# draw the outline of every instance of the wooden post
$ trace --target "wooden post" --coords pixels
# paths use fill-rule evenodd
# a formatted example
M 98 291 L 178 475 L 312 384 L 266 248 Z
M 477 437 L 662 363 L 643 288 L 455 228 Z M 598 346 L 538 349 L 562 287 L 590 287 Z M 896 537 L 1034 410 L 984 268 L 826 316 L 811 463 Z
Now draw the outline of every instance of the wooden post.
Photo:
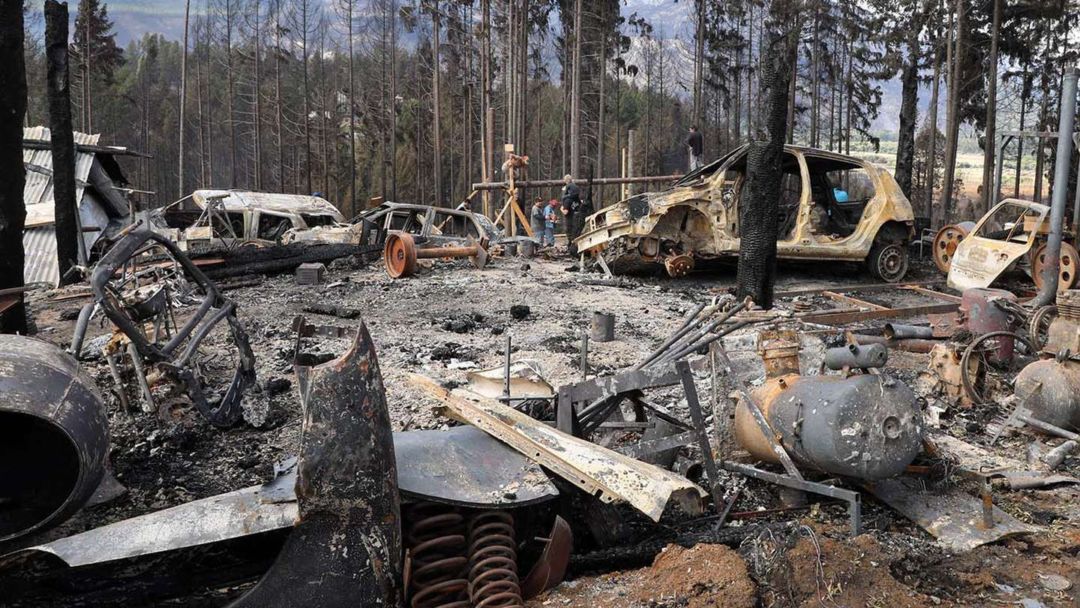
M 44 7 L 47 61 L 47 93 L 50 121 L 53 175 L 53 194 L 55 214 L 55 233 L 60 285 L 71 284 L 75 280 L 70 271 L 75 264 L 85 264 L 85 257 L 80 255 L 82 235 L 79 227 L 75 177 L 75 149 L 72 123 L 68 68 L 68 6 L 53 0 L 47 0 Z
M 627 177 L 633 177 L 638 176 L 636 151 L 638 135 L 637 130 L 632 129 L 628 131 L 628 149 L 627 154 L 628 158 L 627 169 L 628 173 Z M 632 184 L 627 188 L 627 197 L 632 196 L 638 192 L 638 187 Z
M 621 150 L 621 169 L 620 176 L 624 178 L 628 177 L 628 157 L 627 148 L 623 147 Z M 628 184 L 625 183 L 620 186 L 620 200 L 624 200 L 628 198 Z

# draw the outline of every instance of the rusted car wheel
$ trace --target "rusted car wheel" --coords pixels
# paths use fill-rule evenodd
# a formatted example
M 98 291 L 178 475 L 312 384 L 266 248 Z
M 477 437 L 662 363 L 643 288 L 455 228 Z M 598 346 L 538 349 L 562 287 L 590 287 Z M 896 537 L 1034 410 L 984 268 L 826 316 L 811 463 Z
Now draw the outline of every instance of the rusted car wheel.
M 971 231 L 974 227 L 974 222 L 961 222 L 961 223 L 944 226 L 935 236 L 933 242 L 933 260 L 940 271 L 947 274 L 951 266 L 952 258 L 959 244 Z
M 900 282 L 906 274 L 909 266 L 908 252 L 905 246 L 901 244 L 880 242 L 874 244 L 866 261 L 869 270 L 874 277 L 888 283 Z
M 384 263 L 388 276 L 395 279 L 414 275 L 417 269 L 417 259 L 415 242 L 411 234 L 405 233 L 392 233 L 387 235 L 384 250 Z
M 1072 289 L 1077 283 L 1077 275 L 1080 270 L 1080 254 L 1073 245 L 1063 242 L 1061 245 L 1058 292 Z M 1037 289 L 1041 290 L 1043 285 L 1043 270 L 1046 265 L 1046 247 L 1045 243 L 1037 251 L 1032 259 L 1032 278 Z

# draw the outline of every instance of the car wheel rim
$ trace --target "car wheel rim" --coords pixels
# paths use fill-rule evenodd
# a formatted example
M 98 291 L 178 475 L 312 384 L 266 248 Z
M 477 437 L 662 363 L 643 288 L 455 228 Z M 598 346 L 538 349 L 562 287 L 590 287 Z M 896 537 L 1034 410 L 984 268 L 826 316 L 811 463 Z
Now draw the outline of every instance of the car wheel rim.
M 897 245 L 892 245 L 883 250 L 878 259 L 878 267 L 879 275 L 884 279 L 888 281 L 898 280 L 903 274 L 906 266 L 903 252 Z

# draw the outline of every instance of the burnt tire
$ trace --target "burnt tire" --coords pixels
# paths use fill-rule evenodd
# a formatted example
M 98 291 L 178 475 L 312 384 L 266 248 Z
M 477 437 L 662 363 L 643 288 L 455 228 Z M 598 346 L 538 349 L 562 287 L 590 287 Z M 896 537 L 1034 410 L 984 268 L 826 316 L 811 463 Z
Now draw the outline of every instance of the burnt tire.
M 887 283 L 898 283 L 905 277 L 909 267 L 909 258 L 908 251 L 905 245 L 897 243 L 881 242 L 875 242 L 866 260 L 867 267 L 872 276 Z

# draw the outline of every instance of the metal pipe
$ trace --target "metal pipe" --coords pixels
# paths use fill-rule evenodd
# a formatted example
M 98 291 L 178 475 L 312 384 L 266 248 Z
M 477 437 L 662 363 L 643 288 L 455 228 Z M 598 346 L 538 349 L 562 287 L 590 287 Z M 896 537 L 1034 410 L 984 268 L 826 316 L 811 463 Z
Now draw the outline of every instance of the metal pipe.
M 663 359 L 664 362 L 671 362 L 676 361 L 694 352 L 706 347 L 720 339 L 738 330 L 756 323 L 748 320 L 739 322 L 723 328 L 717 333 L 707 336 L 701 340 Z
M 998 198 L 1002 188 L 1003 174 L 1003 166 L 1006 147 L 1014 138 L 1012 135 L 1003 135 L 999 137 L 999 146 L 995 170 L 994 183 L 994 191 L 991 196 L 988 196 L 988 201 L 992 201 L 987 207 L 992 207 L 999 201 Z
M 673 344 L 683 336 L 693 327 L 700 323 L 699 316 L 702 311 L 705 307 L 705 304 L 699 304 L 686 318 L 682 325 L 640 363 L 634 367 L 635 370 L 640 369 L 661 355 Z
M 694 328 L 708 316 L 703 317 L 695 322 L 694 326 L 685 331 L 682 335 L 662 350 L 659 350 L 644 363 L 634 369 L 639 369 L 660 361 L 671 360 L 670 354 L 684 349 L 686 344 L 696 342 L 730 320 L 734 316 L 746 309 L 750 302 L 749 300 L 744 300 L 723 315 L 700 330 Z M 695 331 L 689 338 L 686 337 L 690 331 Z
M 1073 234 L 1074 238 L 1080 235 L 1080 186 L 1077 186 L 1075 194 L 1072 220 L 1073 222 Z M 1080 135 L 1074 135 L 1074 146 L 1080 146 Z M 1078 163 L 1077 175 L 1080 175 L 1080 163 Z
M 1065 70 L 1063 82 L 1057 146 L 1051 215 L 1050 233 L 1046 247 L 1046 266 L 1043 271 L 1043 289 L 1028 303 L 1032 310 L 1053 302 L 1056 295 L 1059 282 L 1060 258 L 1065 210 L 1072 149 L 1072 134 L 1074 129 L 1076 106 L 1078 71 L 1076 67 L 1071 67 Z
M 96 303 L 87 303 L 81 310 L 74 330 L 72 342 L 68 352 L 77 358 L 80 356 L 88 325 L 92 317 L 96 307 Z

